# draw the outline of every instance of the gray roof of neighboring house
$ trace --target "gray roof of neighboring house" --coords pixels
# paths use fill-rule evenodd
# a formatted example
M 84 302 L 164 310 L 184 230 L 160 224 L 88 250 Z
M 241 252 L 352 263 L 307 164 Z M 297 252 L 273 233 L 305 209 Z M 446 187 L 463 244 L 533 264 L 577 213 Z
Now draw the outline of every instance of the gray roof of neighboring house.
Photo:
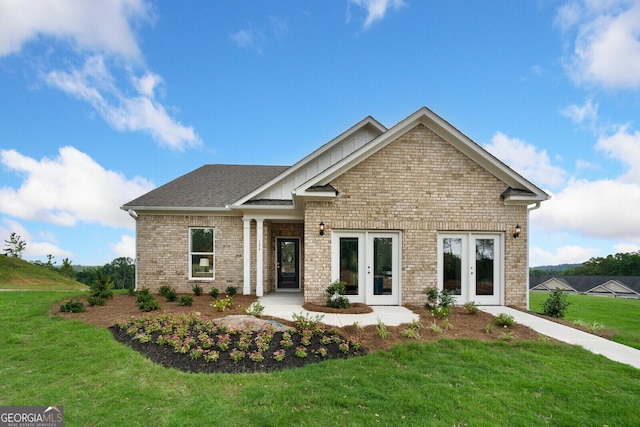
M 232 165 L 219 164 L 205 165 L 149 192 L 125 204 L 123 208 L 166 207 L 173 208 L 222 208 L 236 201 L 286 170 L 289 166 Z
M 529 287 L 532 288 L 551 279 L 559 280 L 569 285 L 577 291 L 580 292 L 587 292 L 595 287 L 606 283 L 610 281 L 615 281 L 622 284 L 636 292 L 640 293 L 640 277 L 636 276 L 565 276 L 557 275 L 559 276 L 545 275 L 547 276 L 530 277 Z

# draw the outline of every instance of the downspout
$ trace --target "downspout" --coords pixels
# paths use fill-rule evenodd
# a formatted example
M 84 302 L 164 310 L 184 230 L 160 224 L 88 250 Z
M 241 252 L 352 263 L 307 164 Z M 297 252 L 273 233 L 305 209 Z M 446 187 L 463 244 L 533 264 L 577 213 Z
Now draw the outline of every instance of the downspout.
M 526 282 L 526 308 L 528 312 L 530 309 L 529 293 L 530 285 L 529 259 L 530 247 L 530 212 L 537 209 L 541 206 L 541 202 L 537 202 L 533 207 L 528 207 L 527 210 L 527 256 L 526 263 L 527 267 Z
M 134 264 L 135 270 L 134 287 L 134 291 L 135 293 L 138 289 L 138 265 L 137 263 L 138 259 L 137 232 L 137 226 L 138 214 L 132 209 L 130 209 L 126 212 L 134 219 L 136 223 L 136 233 L 135 238 L 136 236 L 135 249 L 135 257 Z

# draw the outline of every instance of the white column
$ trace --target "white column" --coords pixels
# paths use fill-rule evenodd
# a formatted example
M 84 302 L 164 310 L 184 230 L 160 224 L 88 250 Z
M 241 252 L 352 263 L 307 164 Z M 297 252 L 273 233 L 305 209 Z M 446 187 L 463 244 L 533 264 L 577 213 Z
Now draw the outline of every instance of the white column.
M 251 254 L 250 247 L 250 242 L 251 218 L 243 218 L 244 227 L 243 242 L 243 264 L 244 270 L 243 281 L 243 295 L 250 295 L 251 291 L 251 273 L 250 258 Z
M 256 296 L 260 297 L 264 295 L 263 282 L 263 219 L 257 219 L 256 236 Z

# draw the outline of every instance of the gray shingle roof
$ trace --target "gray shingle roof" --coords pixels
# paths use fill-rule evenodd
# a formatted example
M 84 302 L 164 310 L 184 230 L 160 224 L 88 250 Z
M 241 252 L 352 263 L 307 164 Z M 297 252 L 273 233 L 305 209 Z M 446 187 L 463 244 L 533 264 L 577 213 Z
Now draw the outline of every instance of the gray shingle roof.
M 611 281 L 615 281 L 625 285 L 636 292 L 640 293 L 640 277 L 636 276 L 554 276 L 544 275 L 546 276 L 530 277 L 529 287 L 532 288 L 553 278 L 560 280 L 569 285 L 579 292 L 587 292 L 595 287 Z
M 125 204 L 122 208 L 164 207 L 187 208 L 223 208 L 241 198 L 286 170 L 288 166 L 231 165 L 230 165 L 214 164 L 216 165 L 205 165 L 149 192 Z

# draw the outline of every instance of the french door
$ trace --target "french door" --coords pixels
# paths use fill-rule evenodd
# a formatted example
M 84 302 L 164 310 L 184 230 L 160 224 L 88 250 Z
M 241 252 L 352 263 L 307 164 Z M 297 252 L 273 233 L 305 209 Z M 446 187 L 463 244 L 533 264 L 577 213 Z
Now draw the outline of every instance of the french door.
M 463 304 L 472 300 L 480 305 L 500 305 L 503 300 L 503 265 L 502 244 L 503 238 L 501 234 L 467 233 L 463 234 L 458 233 L 454 234 L 440 234 L 438 238 L 438 289 L 445 289 L 455 296 L 456 304 Z
M 346 283 L 347 295 L 351 302 L 360 302 L 372 305 L 399 305 L 399 300 L 401 267 L 400 262 L 400 232 L 370 232 L 366 231 L 348 232 L 336 232 L 332 233 L 332 278 Z

